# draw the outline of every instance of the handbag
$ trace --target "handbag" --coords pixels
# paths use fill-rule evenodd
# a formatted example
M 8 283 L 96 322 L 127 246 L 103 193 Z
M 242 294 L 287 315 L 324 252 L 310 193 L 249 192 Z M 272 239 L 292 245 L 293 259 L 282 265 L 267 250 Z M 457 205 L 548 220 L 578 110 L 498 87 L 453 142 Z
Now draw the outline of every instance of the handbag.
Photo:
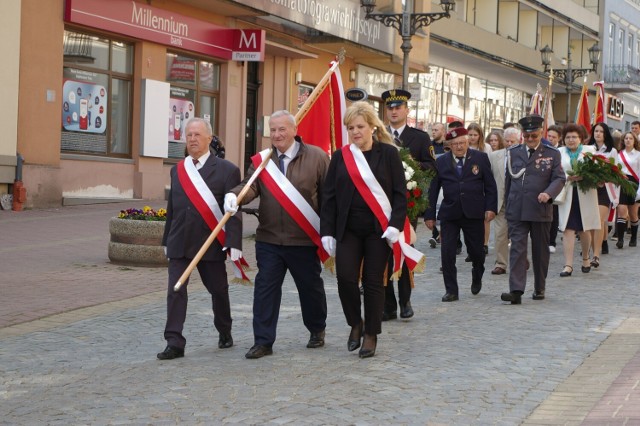
M 566 199 L 567 189 L 567 188 L 570 184 L 568 181 L 563 187 L 559 194 L 552 200 L 552 204 L 556 205 L 560 205 L 564 203 Z

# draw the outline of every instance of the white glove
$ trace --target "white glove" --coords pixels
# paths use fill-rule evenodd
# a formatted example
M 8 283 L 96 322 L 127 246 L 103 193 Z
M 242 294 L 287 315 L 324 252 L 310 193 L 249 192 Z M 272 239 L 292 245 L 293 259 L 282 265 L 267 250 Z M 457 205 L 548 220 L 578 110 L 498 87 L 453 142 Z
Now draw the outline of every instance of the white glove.
M 389 226 L 382 235 L 381 238 L 386 238 L 387 242 L 391 246 L 398 241 L 399 237 L 399 231 L 396 227 Z
M 167 247 L 165 246 L 163 246 L 163 249 L 165 257 L 167 257 Z
M 242 257 L 242 251 L 238 249 L 232 248 L 230 250 L 230 260 L 234 262 L 238 260 Z
M 324 249 L 331 257 L 335 257 L 336 247 L 336 240 L 334 237 L 328 236 L 323 236 L 321 239 L 322 245 Z
M 237 196 L 233 193 L 230 192 L 225 195 L 224 200 L 224 209 L 225 213 L 230 213 L 233 215 L 237 212 L 238 208 L 237 200 Z

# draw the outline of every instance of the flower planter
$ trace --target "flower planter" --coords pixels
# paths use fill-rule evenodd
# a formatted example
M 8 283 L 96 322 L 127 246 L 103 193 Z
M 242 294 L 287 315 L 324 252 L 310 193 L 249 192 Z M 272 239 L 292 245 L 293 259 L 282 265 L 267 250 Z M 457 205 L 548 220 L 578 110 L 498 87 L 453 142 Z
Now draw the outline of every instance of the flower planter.
M 169 265 L 164 253 L 164 249 L 161 244 L 165 225 L 165 221 L 154 221 L 123 219 L 115 217 L 110 219 L 109 223 L 110 241 L 108 247 L 108 256 L 111 262 L 115 264 L 138 266 L 145 266 L 158 267 Z

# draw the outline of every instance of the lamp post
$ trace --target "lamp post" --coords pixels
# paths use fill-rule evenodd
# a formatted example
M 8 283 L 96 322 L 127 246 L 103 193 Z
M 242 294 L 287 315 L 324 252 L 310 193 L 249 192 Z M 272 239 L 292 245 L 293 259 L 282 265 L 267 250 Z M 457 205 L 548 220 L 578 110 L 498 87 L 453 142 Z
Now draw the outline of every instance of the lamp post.
M 570 108 L 572 87 L 574 79 L 587 75 L 592 72 L 596 72 L 599 63 L 601 51 L 597 43 L 588 49 L 590 63 L 592 64 L 592 68 L 572 68 L 571 49 L 568 50 L 567 57 L 567 69 L 556 69 L 550 68 L 551 62 L 551 55 L 554 51 L 547 45 L 541 49 L 541 60 L 544 67 L 544 72 L 552 74 L 554 78 L 557 78 L 566 85 L 567 99 L 566 113 L 567 121 L 568 123 L 570 120 Z
M 376 5 L 376 0 L 361 0 L 360 3 L 366 13 L 365 18 L 380 22 L 385 26 L 397 29 L 403 40 L 401 47 L 403 54 L 403 64 L 402 89 L 407 90 L 409 70 L 409 53 L 412 49 L 411 40 L 412 37 L 418 29 L 428 26 L 435 21 L 444 18 L 450 18 L 450 12 L 455 5 L 455 0 L 440 0 L 440 5 L 445 12 L 423 13 L 412 13 L 413 9 L 413 0 L 405 0 L 405 7 L 402 14 L 373 13 Z

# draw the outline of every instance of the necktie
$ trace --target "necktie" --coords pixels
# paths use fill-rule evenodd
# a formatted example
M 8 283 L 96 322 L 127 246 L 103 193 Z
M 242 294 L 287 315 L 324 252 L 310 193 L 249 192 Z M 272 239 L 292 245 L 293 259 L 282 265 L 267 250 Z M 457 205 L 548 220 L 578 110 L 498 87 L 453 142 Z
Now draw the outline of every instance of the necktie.
M 285 165 L 284 161 L 286 157 L 286 155 L 284 154 L 280 154 L 278 158 L 279 158 L 279 168 L 282 173 L 286 175 L 285 172 Z
M 196 169 L 199 162 L 198 159 L 192 158 L 192 160 L 195 167 L 196 165 Z
M 464 157 L 456 157 L 457 161 L 456 168 L 456 170 L 458 177 L 461 177 L 462 175 L 463 161 Z
M 401 147 L 402 145 L 402 143 L 399 138 L 399 134 L 397 130 L 394 130 L 393 133 L 394 138 L 394 142 L 396 145 Z
M 399 138 L 399 134 L 397 130 L 393 130 L 395 131 L 393 133 L 395 138 Z
M 535 149 L 533 148 L 529 148 L 528 151 L 529 155 L 529 159 L 531 156 L 535 151 Z

